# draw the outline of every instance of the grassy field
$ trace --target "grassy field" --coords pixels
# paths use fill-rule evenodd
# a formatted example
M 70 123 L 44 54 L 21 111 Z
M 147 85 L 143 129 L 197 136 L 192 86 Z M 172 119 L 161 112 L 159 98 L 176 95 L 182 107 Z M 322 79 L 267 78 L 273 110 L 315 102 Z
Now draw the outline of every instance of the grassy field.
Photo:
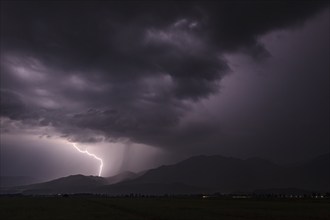
M 158 220 L 194 219 L 199 220 L 219 220 L 224 219 L 228 220 L 251 219 L 257 220 L 260 219 L 302 220 L 307 219 L 330 219 L 330 200 L 274 200 L 240 199 L 214 199 L 148 198 L 95 198 L 87 197 L 67 198 L 57 197 L 41 198 L 23 197 L 3 198 L 0 199 L 0 215 L 1 219 L 9 220 L 14 219 L 34 220 L 57 219 L 103 219 L 114 220 L 118 219 L 147 220 L 151 219 Z

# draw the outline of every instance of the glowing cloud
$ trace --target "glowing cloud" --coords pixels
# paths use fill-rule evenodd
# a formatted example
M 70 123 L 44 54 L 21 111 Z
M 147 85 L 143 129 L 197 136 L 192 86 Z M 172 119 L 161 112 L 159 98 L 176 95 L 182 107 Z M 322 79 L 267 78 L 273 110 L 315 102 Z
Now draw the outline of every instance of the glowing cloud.
M 102 171 L 103 167 L 103 160 L 95 155 L 90 153 L 86 150 L 82 150 L 77 147 L 76 144 L 77 143 L 72 143 L 75 149 L 81 153 L 86 154 L 91 157 L 92 157 L 100 162 L 100 166 L 98 176 L 101 176 Z

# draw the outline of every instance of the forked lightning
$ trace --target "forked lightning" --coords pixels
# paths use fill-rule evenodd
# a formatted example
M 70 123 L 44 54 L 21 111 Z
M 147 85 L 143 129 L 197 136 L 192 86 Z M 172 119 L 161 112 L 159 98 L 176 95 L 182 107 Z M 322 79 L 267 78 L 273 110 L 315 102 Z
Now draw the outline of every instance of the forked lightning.
M 101 176 L 102 171 L 103 167 L 103 160 L 95 155 L 90 153 L 86 150 L 82 150 L 77 147 L 76 144 L 77 143 L 72 143 L 75 149 L 81 153 L 86 154 L 91 157 L 92 157 L 100 162 L 100 166 L 98 176 Z

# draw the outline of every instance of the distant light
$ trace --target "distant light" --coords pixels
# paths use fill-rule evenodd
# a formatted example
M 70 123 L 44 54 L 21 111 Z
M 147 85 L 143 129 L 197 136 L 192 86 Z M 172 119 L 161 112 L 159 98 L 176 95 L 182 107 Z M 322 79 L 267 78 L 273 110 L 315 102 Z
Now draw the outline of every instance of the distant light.
M 77 147 L 76 144 L 77 143 L 72 143 L 75 149 L 81 153 L 86 154 L 87 154 L 87 155 L 92 157 L 100 162 L 100 166 L 98 176 L 101 176 L 102 171 L 103 167 L 103 160 L 95 155 L 90 153 L 86 150 L 82 150 Z

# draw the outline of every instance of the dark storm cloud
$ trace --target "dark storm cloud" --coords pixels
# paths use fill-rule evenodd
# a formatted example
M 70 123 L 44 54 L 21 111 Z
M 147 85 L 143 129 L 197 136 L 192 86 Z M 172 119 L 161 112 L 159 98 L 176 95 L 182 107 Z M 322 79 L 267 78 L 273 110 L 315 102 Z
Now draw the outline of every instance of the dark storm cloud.
M 192 124 L 191 127 L 180 126 L 180 120 L 189 110 L 189 103 L 197 102 L 219 91 L 220 80 L 230 71 L 223 54 L 227 52 L 243 51 L 258 59 L 269 56 L 267 50 L 257 41 L 258 37 L 274 29 L 290 27 L 301 24 L 308 18 L 327 5 L 327 1 L 289 2 L 206 2 L 161 2 L 101 2 L 3 2 L 1 9 L 1 98 L 2 115 L 10 118 L 41 126 L 47 125 L 56 127 L 68 140 L 93 142 L 125 138 L 154 146 L 165 147 L 189 146 L 196 136 L 201 144 L 212 134 L 213 125 Z
M 268 31 L 293 25 L 302 25 L 305 19 L 324 6 L 328 4 L 326 1 L 316 1 L 312 3 L 309 1 L 273 1 L 269 2 L 265 1 L 244 1 L 238 2 L 232 1 L 220 2 L 217 3 L 211 2 L 205 4 L 207 17 L 211 27 L 213 39 L 224 48 L 228 50 L 235 50 L 242 46 L 256 44 L 256 37 Z

